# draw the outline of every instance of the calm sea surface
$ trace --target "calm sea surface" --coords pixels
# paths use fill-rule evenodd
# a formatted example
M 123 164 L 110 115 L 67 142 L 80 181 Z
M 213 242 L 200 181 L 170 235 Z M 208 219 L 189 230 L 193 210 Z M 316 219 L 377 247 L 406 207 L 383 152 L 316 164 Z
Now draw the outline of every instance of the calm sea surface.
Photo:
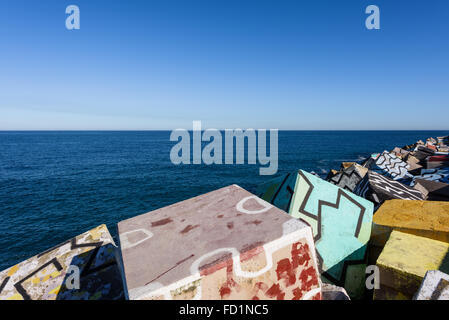
M 104 222 L 116 238 L 116 222 L 231 184 L 237 184 L 253 192 L 258 184 L 272 177 L 259 176 L 259 165 L 173 165 L 170 161 L 170 149 L 176 143 L 169 140 L 170 131 L 119 132 L 0 132 L 0 271 Z M 449 131 L 280 131 L 279 136 L 279 175 L 299 168 L 325 176 L 331 167 L 337 169 L 342 161 L 358 161 L 373 153 L 413 143 L 417 140 L 433 136 L 448 135 Z

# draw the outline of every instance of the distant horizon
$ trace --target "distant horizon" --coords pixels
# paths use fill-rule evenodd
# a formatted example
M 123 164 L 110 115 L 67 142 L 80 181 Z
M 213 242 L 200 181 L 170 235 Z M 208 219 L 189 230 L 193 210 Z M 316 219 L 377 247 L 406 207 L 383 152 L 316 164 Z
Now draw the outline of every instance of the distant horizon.
M 133 129 L 129 130 L 125 129 L 104 130 L 98 129 L 72 129 L 65 129 L 61 130 L 57 129 L 39 130 L 28 129 L 24 130 L 0 130 L 0 132 L 170 132 L 176 129 L 184 129 L 182 128 L 176 128 L 174 129 Z M 379 131 L 383 132 L 388 131 L 393 132 L 397 131 L 398 132 L 436 132 L 447 131 L 449 136 L 449 129 L 420 129 L 416 130 L 408 129 L 278 129 L 278 131 L 297 131 L 304 132 L 311 131 L 309 132 L 318 131 L 330 132 L 334 131 L 338 132 L 345 131 Z M 222 131 L 229 129 L 241 129 L 244 131 L 249 128 L 228 128 L 224 129 L 216 129 Z M 194 130 L 183 128 L 190 132 Z M 204 128 L 202 131 L 209 129 L 210 128 Z M 257 128 L 250 128 L 251 129 L 259 129 Z

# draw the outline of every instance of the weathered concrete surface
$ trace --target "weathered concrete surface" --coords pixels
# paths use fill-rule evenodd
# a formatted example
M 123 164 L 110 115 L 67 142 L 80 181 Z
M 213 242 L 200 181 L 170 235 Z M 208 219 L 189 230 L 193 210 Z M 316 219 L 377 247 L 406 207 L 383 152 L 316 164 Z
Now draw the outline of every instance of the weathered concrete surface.
M 404 159 L 407 163 L 409 165 L 408 172 L 413 175 L 419 175 L 423 166 L 420 164 L 420 160 L 410 154 L 408 154 Z
M 355 195 L 304 171 L 300 170 L 285 176 L 281 177 L 263 185 L 258 191 L 262 198 L 286 211 L 293 217 L 302 219 L 309 223 L 312 227 L 319 258 L 322 277 L 337 285 L 344 287 L 351 297 L 356 298 L 363 296 L 365 286 L 366 246 L 370 236 L 373 210 L 373 204 L 369 201 Z
M 389 238 L 391 231 L 396 230 L 440 241 L 449 242 L 449 202 L 408 200 L 388 200 L 379 208 L 374 216 L 372 232 L 370 243 L 372 245 L 383 247 Z
M 405 158 L 405 160 L 409 165 L 414 164 L 419 164 L 420 160 L 409 153 Z
M 436 270 L 432 270 L 427 272 L 421 285 L 418 292 L 414 298 L 414 300 L 449 300 L 449 275 L 440 271 Z M 324 291 L 323 296 L 324 298 Z
M 398 157 L 402 159 L 406 158 L 410 152 L 401 148 L 397 147 L 396 147 L 390 152 L 396 155 Z
M 414 188 L 422 193 L 426 198 L 426 200 L 437 201 L 449 201 L 449 184 L 436 181 L 432 181 L 421 179 L 415 179 L 415 183 Z
M 345 289 L 341 287 L 326 283 L 322 283 L 322 300 L 351 300 Z
M 428 270 L 439 270 L 447 273 L 449 269 L 449 261 L 448 256 L 449 245 L 448 243 L 409 234 L 394 230 L 391 235 L 378 259 L 376 264 L 379 268 L 380 275 L 380 289 L 374 290 L 374 299 L 378 300 L 385 299 L 412 299 L 415 294 L 418 290 L 425 275 Z
M 423 146 L 417 146 L 416 150 L 411 153 L 413 156 L 421 161 L 423 161 L 429 156 L 430 156 L 434 155 L 435 151 L 431 149 L 427 148 Z
M 116 246 L 105 225 L 101 225 L 93 229 L 1 272 L 0 273 L 0 299 L 11 300 L 91 300 L 104 299 L 108 300 L 124 298 L 122 283 L 116 261 Z M 78 267 L 80 272 L 80 288 L 69 289 L 66 284 L 73 284 L 69 276 L 75 273 L 68 268 Z
M 321 299 L 321 290 L 311 227 L 294 218 L 236 185 L 233 185 L 120 222 L 118 226 L 122 256 L 122 264 L 127 296 L 132 299 Z

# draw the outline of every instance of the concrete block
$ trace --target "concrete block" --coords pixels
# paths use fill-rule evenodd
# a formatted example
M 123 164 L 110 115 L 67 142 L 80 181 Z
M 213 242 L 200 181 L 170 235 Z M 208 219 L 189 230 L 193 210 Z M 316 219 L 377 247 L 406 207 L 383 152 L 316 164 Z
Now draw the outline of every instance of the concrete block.
M 420 191 L 388 178 L 370 170 L 354 190 L 354 193 L 362 197 L 371 201 L 375 204 L 376 209 L 386 200 L 394 199 L 411 200 L 424 200 L 424 197 Z
M 417 146 L 416 150 L 411 153 L 413 156 L 421 161 L 423 161 L 429 156 L 430 156 L 434 155 L 435 151 L 431 149 L 427 148 L 423 146 Z
M 331 169 L 327 175 L 325 179 L 326 181 L 330 181 L 330 179 L 331 179 L 336 175 L 340 173 L 342 171 L 334 170 L 336 169 Z
M 447 183 L 449 184 L 449 168 L 445 169 L 422 169 L 420 173 L 420 175 L 414 177 L 410 184 L 410 186 L 414 186 L 415 182 L 416 183 L 417 179 L 419 179 L 438 182 Z
M 354 164 L 348 167 L 341 169 L 341 171 L 331 177 L 327 180 L 331 183 L 351 192 L 354 190 L 358 183 L 362 180 L 366 173 L 367 173 L 368 169 L 354 163 Z
M 419 143 L 416 143 L 408 145 L 402 147 L 401 149 L 405 150 L 410 152 L 411 151 L 415 149 L 418 144 Z
M 434 155 L 426 158 L 426 167 L 427 169 L 431 169 L 440 168 L 449 167 L 449 155 Z
M 410 165 L 413 164 L 419 164 L 420 160 L 409 153 L 404 160 Z
M 438 143 L 447 144 L 449 143 L 449 136 L 440 136 L 442 137 L 437 137 L 437 139 Z
M 431 181 L 417 178 L 415 181 L 414 188 L 419 191 L 425 196 L 426 200 L 437 201 L 449 201 L 449 184 L 436 181 Z
M 122 257 L 121 262 L 126 296 L 130 299 L 265 299 L 321 299 L 321 288 L 311 227 L 305 223 L 291 217 L 284 212 L 236 185 L 233 185 L 193 198 L 120 222 L 118 227 Z
M 427 143 L 426 145 L 426 149 L 427 148 L 436 152 L 437 151 L 437 147 L 433 144 L 431 143 Z
M 362 160 L 361 166 L 369 169 L 370 168 L 373 166 L 380 155 L 380 153 L 374 153 L 369 157 L 363 161 Z
M 436 270 L 427 271 L 420 288 L 414 299 L 415 300 L 449 300 L 449 275 L 440 271 Z M 323 296 L 324 298 L 324 291 Z
M 107 300 L 124 299 L 123 287 L 116 259 L 117 249 L 105 225 L 100 226 L 80 235 L 10 268 L 0 272 L 0 299 L 5 300 Z M 80 277 L 79 288 L 72 287 L 75 283 L 71 278 L 75 273 L 78 267 Z
M 354 162 L 342 162 L 341 165 L 340 169 L 343 170 L 348 168 L 354 165 L 355 164 L 357 163 Z
M 410 152 L 401 148 L 397 147 L 396 147 L 390 152 L 392 153 L 398 157 L 402 159 L 406 158 L 409 154 Z
M 411 175 L 419 175 L 422 168 L 424 167 L 420 164 L 420 160 L 409 154 L 404 159 L 409 166 L 408 171 Z
M 345 289 L 341 287 L 330 284 L 324 283 L 322 285 L 322 300 L 351 300 Z
M 387 241 L 392 231 L 395 230 L 449 243 L 449 202 L 408 200 L 386 200 L 377 211 L 373 219 L 373 225 L 370 243 L 375 246 L 383 247 Z
M 300 169 L 299 171 L 279 178 L 261 187 L 259 194 L 264 199 L 288 212 L 291 216 L 305 220 L 312 226 L 319 259 L 322 277 L 339 286 L 344 287 L 350 296 L 357 298 L 363 294 L 365 285 L 366 245 L 370 237 L 373 209 L 373 205 L 370 201 L 366 200 L 312 175 Z
M 394 230 L 391 233 L 390 237 L 376 263 L 379 269 L 380 285 L 379 289 L 374 290 L 374 300 L 389 299 L 412 299 L 415 294 L 418 290 L 425 275 L 428 270 L 438 270 L 447 273 L 449 269 L 449 261 L 448 256 L 449 244 L 445 242 L 440 241 L 409 234 Z
M 407 171 L 410 167 L 408 163 L 403 161 L 395 155 L 386 151 L 384 151 L 376 160 L 374 164 L 370 168 L 371 170 L 395 180 L 403 179 L 408 177 L 410 178 L 413 176 Z

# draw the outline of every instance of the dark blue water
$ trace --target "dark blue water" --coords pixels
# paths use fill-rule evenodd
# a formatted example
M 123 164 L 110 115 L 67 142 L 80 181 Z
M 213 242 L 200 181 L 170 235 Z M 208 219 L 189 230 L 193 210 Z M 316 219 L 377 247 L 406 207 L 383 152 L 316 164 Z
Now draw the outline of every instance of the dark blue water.
M 59 243 L 105 222 L 111 233 L 116 237 L 116 223 L 124 219 L 156 209 L 234 183 L 253 192 L 258 184 L 271 177 L 259 176 L 259 165 L 173 165 L 170 161 L 170 149 L 175 143 L 169 141 L 170 131 L 148 132 L 0 132 L 0 271 Z M 279 135 L 279 175 L 299 168 L 325 175 L 330 168 L 338 168 L 342 161 L 360 160 L 372 153 L 411 143 L 432 136 L 449 135 L 448 131 L 283 131 Z

